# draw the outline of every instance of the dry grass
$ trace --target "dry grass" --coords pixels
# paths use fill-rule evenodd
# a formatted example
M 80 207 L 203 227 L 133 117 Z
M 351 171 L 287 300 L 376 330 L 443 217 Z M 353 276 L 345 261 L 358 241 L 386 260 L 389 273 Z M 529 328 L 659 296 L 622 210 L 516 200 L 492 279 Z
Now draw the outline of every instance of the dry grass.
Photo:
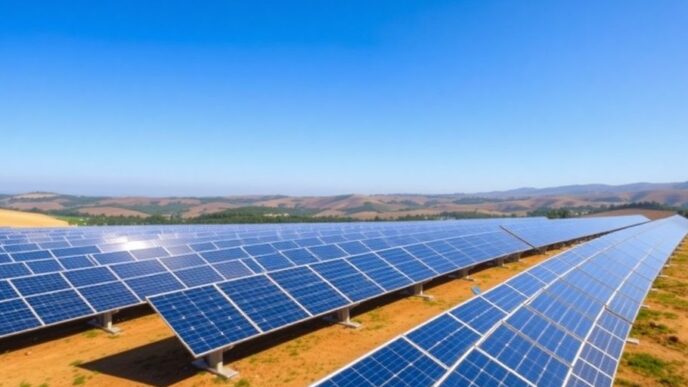
M 551 252 L 545 255 L 535 255 L 505 266 L 486 268 L 472 274 L 475 283 L 459 279 L 438 281 L 429 286 L 427 292 L 435 296 L 434 302 L 399 294 L 390 295 L 374 302 L 361 305 L 354 310 L 353 319 L 362 323 L 362 328 L 355 330 L 316 320 L 242 344 L 225 354 L 226 363 L 240 372 L 240 377 L 227 381 L 190 367 L 191 357 L 162 321 L 146 307 L 125 311 L 117 315 L 117 325 L 124 330 L 120 336 L 110 336 L 101 332 L 87 330 L 83 323 L 74 323 L 36 332 L 0 342 L 0 386 L 16 386 L 24 383 L 36 386 L 44 383 L 53 386 L 80 384 L 98 386 L 158 385 L 199 386 L 229 385 L 234 386 L 302 386 L 323 377 L 387 341 L 472 296 L 470 287 L 476 285 L 486 290 L 555 253 Z
M 10 210 L 4 209 L 0 209 L 0 226 L 23 227 L 59 227 L 68 226 L 67 222 L 47 215 L 32 213 Z
M 655 290 L 651 291 L 645 302 L 650 308 L 642 309 L 632 329 L 631 336 L 640 339 L 640 345 L 627 344 L 615 383 L 620 386 L 644 386 L 649 385 L 684 386 L 688 384 L 688 325 L 688 239 L 684 241 L 671 259 L 671 266 L 662 271 L 667 277 L 659 277 L 653 285 Z

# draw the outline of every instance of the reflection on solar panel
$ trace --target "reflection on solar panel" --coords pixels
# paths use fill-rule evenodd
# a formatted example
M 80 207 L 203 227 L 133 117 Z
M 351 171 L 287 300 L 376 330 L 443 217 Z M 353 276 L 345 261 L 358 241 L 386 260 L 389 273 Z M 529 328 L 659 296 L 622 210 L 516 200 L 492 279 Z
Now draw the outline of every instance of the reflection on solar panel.
M 538 386 L 542 385 L 611 386 L 630 328 L 647 293 L 668 258 L 688 232 L 688 219 L 677 216 L 612 233 L 562 253 L 437 317 L 392 341 L 319 382 L 320 386 L 384 386 L 393 378 L 398 385 L 484 386 L 503 385 Z M 405 365 L 400 360 L 384 361 L 402 343 L 412 346 L 426 362 L 423 366 Z M 385 373 L 397 364 L 404 367 L 403 373 Z
M 94 227 L 55 229 L 4 229 L 0 232 L 0 275 L 0 280 L 5 279 L 20 292 L 7 300 L 66 290 L 76 292 L 88 307 L 79 309 L 84 315 L 64 315 L 65 320 L 51 319 L 50 323 L 41 321 L 31 329 L 77 318 L 87 317 L 146 302 L 144 297 L 306 264 L 349 258 L 353 267 L 377 286 L 389 291 L 410 285 L 413 281 L 489 260 L 493 257 L 527 249 L 526 245 L 503 230 L 502 225 L 551 222 L 542 218 L 459 221 L 273 225 Z M 102 290 L 113 286 L 89 289 L 85 287 L 118 283 L 117 290 L 110 301 Z M 374 254 L 367 245 L 394 249 L 385 260 Z M 28 330 L 19 323 L 14 330 L 10 324 L 0 337 Z M 356 253 L 373 253 L 372 258 L 352 258 Z M 443 243 L 441 251 L 433 247 L 433 243 Z M 401 263 L 394 269 L 387 260 Z M 628 226 L 638 221 L 628 218 Z M 0 309 L 0 319 L 4 318 Z

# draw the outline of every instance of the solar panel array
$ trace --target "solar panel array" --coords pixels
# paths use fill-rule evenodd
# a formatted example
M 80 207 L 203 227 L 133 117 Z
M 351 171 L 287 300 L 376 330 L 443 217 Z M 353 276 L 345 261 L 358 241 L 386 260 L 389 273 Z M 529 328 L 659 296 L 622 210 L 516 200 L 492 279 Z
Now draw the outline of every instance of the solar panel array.
M 318 386 L 390 386 L 394 385 L 489 386 L 611 386 L 624 345 L 642 302 L 667 259 L 688 232 L 688 219 L 676 216 L 609 234 L 555 256 L 479 296 L 475 297 L 413 330 L 400 336 L 319 382 Z
M 148 296 L 278 269 L 410 243 L 418 235 L 426 239 L 439 240 L 455 236 L 485 233 L 503 233 L 497 221 L 471 221 L 467 222 L 434 222 L 338 224 L 257 226 L 106 227 L 77 229 L 3 230 L 0 261 L 6 261 L 0 267 L 0 337 L 58 323 L 85 317 L 143 303 Z M 521 220 L 528 222 L 545 220 L 541 218 Z
M 611 229 L 618 229 L 626 227 L 628 221 L 634 221 L 637 225 L 648 220 L 642 215 L 632 215 L 629 217 L 607 218 L 604 222 L 600 222 L 595 218 L 582 218 L 560 219 L 553 220 L 545 223 L 518 223 L 504 225 L 505 229 L 534 247 L 540 248 L 551 245 L 607 232 Z
M 505 232 L 496 231 L 464 236 L 452 236 L 443 240 L 432 240 L 419 237 L 401 246 L 379 245 L 377 250 L 339 258 L 332 256 L 330 262 L 306 264 L 302 267 L 285 269 L 190 290 L 150 297 L 149 301 L 172 328 L 193 355 L 200 356 L 294 323 L 352 306 L 367 299 L 425 282 L 431 279 L 501 257 L 533 249 L 529 245 Z M 225 324 L 226 313 L 233 315 L 232 324 Z M 618 226 L 617 219 L 610 222 L 606 219 L 596 222 L 608 222 L 614 227 Z M 226 312 L 213 314 L 214 308 L 218 308 Z
M 420 240 L 433 243 L 431 251 L 417 251 L 412 254 L 431 254 L 425 260 L 448 267 L 434 268 L 444 270 L 488 253 L 493 248 L 485 246 L 492 240 L 510 240 L 509 235 L 499 226 L 520 223 L 549 223 L 546 218 L 528 218 L 462 221 L 262 225 L 141 226 L 32 229 L 0 229 L 0 305 L 0 337 L 7 336 L 59 323 L 96 315 L 144 303 L 149 296 L 311 263 L 409 245 Z M 481 237 L 468 238 L 460 251 L 441 242 L 446 239 L 474 234 L 485 234 Z M 617 227 L 616 220 L 600 218 L 599 223 Z M 433 250 L 437 252 L 452 264 L 434 259 Z M 637 222 L 635 218 L 627 218 L 627 225 Z

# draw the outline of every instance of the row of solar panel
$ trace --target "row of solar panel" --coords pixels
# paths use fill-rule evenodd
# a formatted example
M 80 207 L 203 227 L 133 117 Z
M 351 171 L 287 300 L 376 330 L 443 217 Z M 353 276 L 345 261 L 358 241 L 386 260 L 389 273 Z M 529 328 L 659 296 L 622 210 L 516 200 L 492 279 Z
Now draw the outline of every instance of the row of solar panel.
M 688 220 L 674 217 L 610 234 L 556 256 L 480 296 L 476 297 L 387 344 L 322 381 L 321 386 L 442 385 L 454 386 L 473 385 L 483 386 L 502 385 L 573 385 L 590 386 L 611 385 L 624 343 L 643 299 L 667 258 L 688 231 Z
M 1 295 L 0 300 L 0 337 L 55 323 L 105 312 L 140 303 L 148 296 L 265 272 L 374 251 L 362 243 L 349 244 L 330 245 L 285 251 L 251 259 L 240 249 L 224 250 L 219 254 L 215 252 L 163 258 L 151 258 L 135 262 L 126 262 L 97 267 L 33 276 L 14 278 L 0 282 Z M 449 270 L 470 261 L 470 257 L 489 257 L 511 248 L 511 243 L 518 243 L 522 249 L 529 249 L 526 245 L 504 232 L 472 235 L 457 237 L 451 232 L 434 232 L 410 235 L 403 239 L 388 240 L 380 254 L 390 259 L 398 259 L 405 270 L 418 270 L 419 263 L 401 261 L 408 258 L 408 253 L 398 247 L 390 249 L 390 245 L 412 242 L 407 251 L 416 256 L 412 260 L 422 259 L 434 269 L 420 273 L 426 275 L 434 270 Z M 440 249 L 444 255 L 437 254 L 430 246 Z M 17 319 L 19 313 L 26 318 Z
M 0 279 L 89 267 L 184 255 L 200 253 L 204 259 L 211 263 L 215 263 L 238 258 L 258 257 L 275 254 L 284 251 L 288 258 L 292 260 L 316 259 L 316 257 L 327 259 L 352 254 L 407 244 L 415 242 L 414 235 L 437 235 L 433 239 L 439 239 L 443 236 L 465 235 L 486 230 L 482 228 L 456 226 L 452 225 L 439 230 L 418 232 L 384 238 L 364 239 L 359 240 L 354 238 L 365 238 L 365 235 L 348 235 L 335 238 L 308 238 L 242 246 L 233 241 L 221 241 L 207 242 L 185 246 L 151 247 L 126 251 L 116 251 L 105 253 L 94 253 L 86 255 L 64 256 L 53 258 L 50 251 L 39 251 L 12 254 L 15 262 L 0 263 Z M 71 248 L 67 254 L 73 254 L 77 248 L 79 253 L 87 253 L 91 247 Z M 274 260 L 269 257 L 263 260 L 268 265 Z M 0 262 L 4 261 L 0 253 Z M 494 227 L 490 230 L 500 230 Z
M 88 256 L 70 256 L 59 258 L 0 265 L 0 277 L 13 278 L 12 282 L 0 281 L 2 291 L 0 309 L 0 337 L 55 323 L 88 316 L 141 303 L 148 296 L 278 269 L 419 242 L 449 237 L 458 234 L 501 229 L 497 221 L 462 221 L 458 222 L 424 222 L 422 227 L 399 227 L 401 231 L 388 233 L 395 237 L 372 239 L 363 244 L 353 241 L 323 246 L 309 245 L 324 242 L 320 239 L 312 238 L 209 251 L 202 253 L 168 257 L 170 248 L 155 247 L 130 251 L 95 254 Z M 489 246 L 505 238 L 475 235 L 453 240 L 453 245 L 437 241 L 427 244 L 433 249 L 428 253 L 415 247 L 412 254 L 427 261 L 438 272 L 471 265 L 472 260 L 492 256 L 504 246 Z M 398 236 L 399 232 L 408 232 L 412 229 L 438 229 L 442 231 L 411 235 Z M 216 247 L 220 242 L 191 245 L 201 251 L 204 246 Z M 543 220 L 521 220 L 507 220 L 509 224 Z M 435 259 L 432 250 L 447 258 Z M 53 271 L 67 269 L 60 275 Z M 349 237 L 365 237 L 361 233 Z M 23 319 L 15 318 L 21 314 L 27 318 Z M 255 258 L 248 258 L 249 253 L 255 254 Z M 109 269 L 95 266 L 110 265 Z M 289 249 L 278 253 L 274 251 L 280 249 Z M 308 248 L 297 248 L 300 244 Z M 447 259 L 454 263 L 448 265 Z
M 514 223 L 503 226 L 505 229 L 531 245 L 539 248 L 571 240 L 578 239 L 585 236 L 591 236 L 626 227 L 630 225 L 645 223 L 648 219 L 640 215 L 630 215 L 632 216 L 616 217 L 597 218 L 571 219 L 562 219 L 548 223 L 544 230 L 541 224 L 531 223 Z
M 453 245 L 462 238 L 450 239 L 440 243 L 416 244 L 403 248 L 396 248 L 319 263 L 221 283 L 215 285 L 150 297 L 149 301 L 174 330 L 194 355 L 198 356 L 300 321 L 354 305 L 364 300 L 424 282 L 441 275 L 465 268 L 503 256 L 528 250 L 532 247 L 506 233 L 490 233 L 481 251 L 473 250 L 470 255 L 456 254 L 457 250 Z M 432 245 L 446 250 L 440 254 Z
M 325 223 L 305 226 L 301 224 L 273 225 L 264 225 L 258 229 L 238 231 L 236 225 L 196 226 L 185 226 L 180 230 L 174 225 L 162 229 L 154 226 L 145 226 L 129 227 L 125 230 L 115 227 L 49 229 L 44 232 L 37 232 L 33 229 L 14 229 L 4 235 L 0 232 L 0 251 L 6 246 L 12 246 L 9 250 L 25 252 L 27 248 L 36 249 L 36 246 L 20 246 L 34 243 L 43 249 L 81 246 L 133 241 L 143 241 L 153 239 L 178 239 L 184 237 L 194 238 L 209 237 L 217 240 L 223 239 L 248 239 L 266 237 L 278 237 L 286 239 L 297 239 L 303 237 L 315 237 L 366 232 L 379 233 L 378 236 L 387 236 L 430 227 L 443 227 L 454 224 L 481 226 L 528 222 L 541 222 L 547 220 L 543 218 L 517 218 L 519 219 L 471 220 L 465 221 L 411 222 Z

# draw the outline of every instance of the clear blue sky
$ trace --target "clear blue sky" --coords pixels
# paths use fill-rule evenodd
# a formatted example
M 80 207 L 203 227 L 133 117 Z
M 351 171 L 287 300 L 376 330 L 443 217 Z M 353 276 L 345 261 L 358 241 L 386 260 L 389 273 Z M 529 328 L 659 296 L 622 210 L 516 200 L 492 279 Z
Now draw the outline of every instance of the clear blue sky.
M 0 1 L 0 192 L 47 190 L 81 194 L 216 195 L 258 193 L 309 194 L 416 192 L 446 193 L 597 182 L 614 184 L 638 181 L 680 181 L 688 179 L 688 4 L 685 0 L 645 1 L 258 1 L 95 1 Z

